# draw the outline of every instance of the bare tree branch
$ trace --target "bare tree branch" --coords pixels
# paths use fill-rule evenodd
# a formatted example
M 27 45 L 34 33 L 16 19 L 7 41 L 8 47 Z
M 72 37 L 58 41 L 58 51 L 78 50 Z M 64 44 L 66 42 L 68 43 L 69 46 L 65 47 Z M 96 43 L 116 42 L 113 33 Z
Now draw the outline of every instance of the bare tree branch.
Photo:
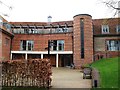
M 1 15 L 8 17 L 9 17 L 9 15 L 4 13 L 0 12 L 0 16 Z
M 117 4 L 110 1 L 108 2 L 104 2 L 102 3 L 106 4 L 107 7 L 110 7 L 117 10 L 120 10 L 120 7 L 115 7 L 114 4 Z
M 106 0 L 101 2 L 102 3 L 110 9 L 112 10 L 114 15 L 113 14 L 114 18 L 117 14 L 119 18 L 120 17 L 119 13 L 120 15 L 120 1 L 116 0 Z
M 11 10 L 12 10 L 12 6 L 9 6 L 4 3 L 1 1 L 0 0 L 0 4 L 2 4 L 7 7 Z
M 117 9 L 114 15 L 114 18 L 117 14 L 118 12 Z

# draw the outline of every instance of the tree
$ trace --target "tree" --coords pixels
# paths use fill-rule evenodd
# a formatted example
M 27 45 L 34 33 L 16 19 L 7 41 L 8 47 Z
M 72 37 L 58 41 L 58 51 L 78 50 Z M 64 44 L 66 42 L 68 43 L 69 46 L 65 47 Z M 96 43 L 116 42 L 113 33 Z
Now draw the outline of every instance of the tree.
M 8 8 L 10 9 L 8 10 L 12 10 L 13 7 L 6 4 L 0 0 L 0 5 L 2 5 Z M 9 17 L 9 15 L 2 12 L 0 12 L 0 15 L 1 13 L 4 17 L 5 16 Z
M 118 15 L 119 17 L 120 15 L 120 1 L 116 0 L 105 0 L 107 1 L 102 1 L 103 5 L 104 4 L 110 9 L 114 10 L 114 16 Z
M 12 6 L 8 6 L 8 5 L 1 1 L 0 0 L 0 4 L 2 4 L 7 7 L 11 10 L 12 10 Z

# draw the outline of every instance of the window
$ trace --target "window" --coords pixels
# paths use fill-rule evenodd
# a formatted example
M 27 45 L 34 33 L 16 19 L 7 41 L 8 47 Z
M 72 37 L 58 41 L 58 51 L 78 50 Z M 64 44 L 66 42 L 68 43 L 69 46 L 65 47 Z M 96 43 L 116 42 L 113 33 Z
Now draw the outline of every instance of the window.
M 51 50 L 55 51 L 56 49 L 57 51 L 57 40 L 53 40 L 52 44 L 51 45 Z
M 102 25 L 102 34 L 106 34 L 109 33 L 109 26 L 107 25 Z
M 117 25 L 116 28 L 116 32 L 119 33 L 120 33 L 120 25 Z
M 24 29 L 20 28 L 20 33 L 24 34 Z
M 108 40 L 107 43 L 107 50 L 110 51 L 119 51 L 120 49 L 120 40 Z
M 64 28 L 63 27 L 63 32 L 68 32 L 68 28 L 66 24 Z
M 11 25 L 9 24 L 7 24 L 6 27 L 8 31 L 11 31 Z
M 3 23 L 3 21 L 1 17 L 0 19 L 0 27 L 2 27 Z
M 7 38 L 5 38 L 5 45 L 8 46 L 9 44 L 9 39 Z
M 6 22 L 4 22 L 3 25 L 7 30 L 8 31 L 12 30 L 11 29 L 11 25 Z
M 33 50 L 34 41 L 30 40 L 21 40 L 20 45 L 20 50 L 29 50 L 29 51 Z
M 62 40 L 58 40 L 57 43 L 58 49 L 59 51 L 63 51 L 64 49 L 64 41 Z
M 55 28 L 57 27 L 53 28 L 37 28 L 27 27 L 23 27 L 19 26 L 15 28 L 13 28 L 13 33 L 20 34 L 43 34 L 56 33 L 61 33 L 72 32 L 72 30 L 73 28 L 65 26 L 63 27 L 59 27 Z
M 58 33 L 62 33 L 63 31 L 63 29 L 61 28 L 56 28 L 56 32 Z
M 24 31 L 25 34 L 29 34 L 29 29 L 27 28 L 25 28 Z
M 53 40 L 50 45 L 51 46 L 51 50 L 56 51 L 63 51 L 64 49 L 64 40 Z
M 82 17 L 80 20 L 80 30 L 81 36 L 80 34 L 81 42 L 80 40 L 81 44 L 81 58 L 84 58 L 84 19 Z

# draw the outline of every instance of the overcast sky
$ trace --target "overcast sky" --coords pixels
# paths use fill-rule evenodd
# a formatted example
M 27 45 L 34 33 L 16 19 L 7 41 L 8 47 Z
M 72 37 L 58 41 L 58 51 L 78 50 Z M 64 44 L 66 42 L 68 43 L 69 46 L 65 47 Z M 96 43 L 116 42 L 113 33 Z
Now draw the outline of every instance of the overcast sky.
M 112 17 L 114 12 L 113 11 L 108 9 L 102 2 L 101 4 L 101 0 L 0 0 L 1 1 L 7 5 L 1 4 L 0 2 L 0 14 L 3 13 L 7 14 L 10 16 L 8 17 L 4 17 L 9 21 L 15 21 L 32 22 L 47 22 L 47 18 L 49 15 L 52 16 L 52 20 L 53 22 L 58 21 L 62 21 L 73 20 L 73 16 L 74 16 L 78 14 L 88 14 L 92 15 L 93 20 L 94 19 L 99 18 L 107 18 Z M 9 10 L 7 6 L 5 5 L 12 6 L 14 8 L 11 10 Z

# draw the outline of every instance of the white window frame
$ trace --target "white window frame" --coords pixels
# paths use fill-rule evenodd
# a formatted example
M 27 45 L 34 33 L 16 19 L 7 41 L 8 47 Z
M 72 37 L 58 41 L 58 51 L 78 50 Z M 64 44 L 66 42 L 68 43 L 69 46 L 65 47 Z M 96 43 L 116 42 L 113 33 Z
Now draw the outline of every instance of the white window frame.
M 2 28 L 3 24 L 3 20 L 4 19 L 0 18 L 0 28 Z
M 53 44 L 51 46 L 51 51 L 64 51 L 65 41 L 63 40 L 53 40 Z M 54 44 L 55 46 L 54 41 L 57 41 L 56 46 L 56 50 L 53 50 Z M 59 49 L 60 45 L 59 45 L 61 42 L 61 50 Z
M 107 25 L 102 25 L 102 34 L 108 34 L 109 32 L 109 26 Z M 105 31 L 104 32 L 104 30 L 105 30 Z
M 116 32 L 119 33 L 120 33 L 120 25 L 117 25 L 116 28 Z
M 25 44 L 26 50 L 23 50 L 23 46 L 22 48 L 23 44 L 23 40 L 21 40 L 20 46 L 20 50 L 25 51 L 32 51 L 34 47 L 34 41 L 32 40 L 25 40 L 26 42 L 26 46 Z M 29 41 L 32 45 L 31 46 L 31 50 L 28 50 L 28 45 Z
M 6 25 L 7 31 L 11 31 L 11 25 L 7 23 Z
M 120 40 L 116 41 L 118 40 L 109 40 L 108 39 L 107 44 L 108 49 L 106 50 L 111 51 L 119 51 L 120 49 L 120 45 L 118 44 L 120 44 Z M 118 43 L 116 43 L 117 41 Z
M 35 42 L 31 40 L 27 40 L 26 45 L 27 43 L 26 48 L 26 50 L 31 51 L 33 50 L 34 43 Z M 31 43 L 31 47 L 30 45 L 31 49 L 32 50 L 28 50 L 29 45 L 27 44 Z
M 64 42 L 65 44 L 64 40 L 57 40 L 57 50 L 60 51 L 64 51 Z M 59 49 L 60 45 L 59 47 L 60 42 L 61 44 L 62 49 L 61 50 Z

